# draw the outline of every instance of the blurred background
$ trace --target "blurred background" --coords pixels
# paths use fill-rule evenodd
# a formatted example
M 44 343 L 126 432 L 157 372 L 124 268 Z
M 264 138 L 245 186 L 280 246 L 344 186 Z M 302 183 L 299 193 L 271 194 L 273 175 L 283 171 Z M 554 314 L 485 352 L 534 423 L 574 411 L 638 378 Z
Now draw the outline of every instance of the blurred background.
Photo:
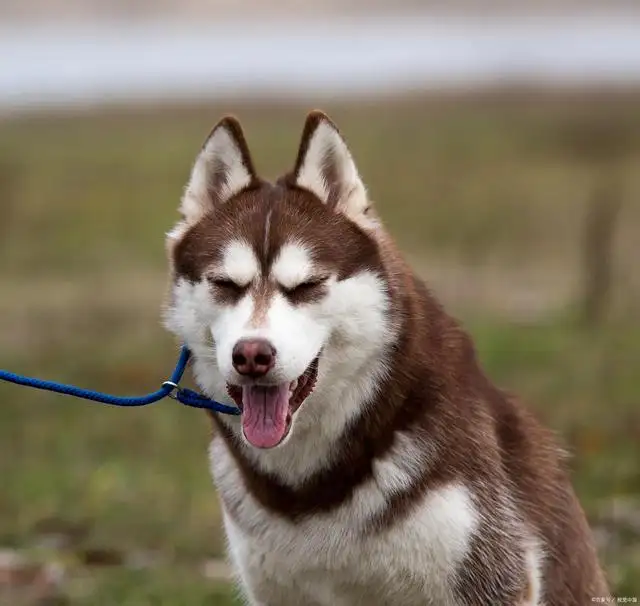
M 177 218 L 176 207 L 191 164 L 207 132 L 224 112 L 234 112 L 243 122 L 258 168 L 271 177 L 291 168 L 307 110 L 319 107 L 330 113 L 349 141 L 363 177 L 387 224 L 419 272 L 474 335 L 482 361 L 494 381 L 519 393 L 570 449 L 573 482 L 587 512 L 616 596 L 640 599 L 640 243 L 640 8 L 636 2 L 432 0 L 316 0 L 313 4 L 283 0 L 0 0 L 0 368 L 123 394 L 153 391 L 173 366 L 178 346 L 159 326 L 165 286 L 164 234 Z M 0 602 L 9 605 L 233 604 L 216 497 L 207 469 L 208 420 L 204 414 L 167 401 L 139 411 L 111 408 L 0 384 Z

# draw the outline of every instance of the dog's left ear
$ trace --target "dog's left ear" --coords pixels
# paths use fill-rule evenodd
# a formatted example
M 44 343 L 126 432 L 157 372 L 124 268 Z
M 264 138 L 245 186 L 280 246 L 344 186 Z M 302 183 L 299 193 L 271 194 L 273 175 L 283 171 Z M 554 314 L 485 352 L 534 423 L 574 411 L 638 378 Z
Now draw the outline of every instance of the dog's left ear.
M 365 187 L 359 175 L 354 161 L 346 143 L 333 122 L 323 112 L 313 111 L 307 117 L 293 175 L 294 184 L 312 192 L 322 201 L 338 212 L 342 212 L 356 221 L 367 212 L 369 204 Z

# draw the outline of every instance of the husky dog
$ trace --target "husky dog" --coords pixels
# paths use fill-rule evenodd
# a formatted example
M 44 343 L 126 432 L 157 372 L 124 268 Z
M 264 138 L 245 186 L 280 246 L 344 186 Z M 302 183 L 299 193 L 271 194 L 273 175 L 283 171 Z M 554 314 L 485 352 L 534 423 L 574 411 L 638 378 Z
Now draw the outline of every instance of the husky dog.
M 460 606 L 583 606 L 609 594 L 585 517 L 563 466 L 563 455 L 551 436 L 516 399 L 495 387 L 480 368 L 470 336 L 447 314 L 405 262 L 375 213 L 346 142 L 330 119 L 318 110 L 308 115 L 293 170 L 273 183 L 258 177 L 238 120 L 227 116 L 211 131 L 196 160 L 179 209 L 183 218 L 168 235 L 171 287 L 166 309 L 166 326 L 193 350 L 195 380 L 208 396 L 234 402 L 242 412 L 238 418 L 213 414 L 215 429 L 210 449 L 211 471 L 220 496 L 230 558 L 247 602 L 253 606 Z

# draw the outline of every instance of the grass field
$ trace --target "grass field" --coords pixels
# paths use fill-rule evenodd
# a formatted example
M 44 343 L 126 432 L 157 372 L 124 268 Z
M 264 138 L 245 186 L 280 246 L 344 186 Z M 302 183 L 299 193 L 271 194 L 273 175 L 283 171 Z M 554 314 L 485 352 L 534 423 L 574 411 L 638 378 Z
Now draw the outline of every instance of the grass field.
M 326 108 L 345 133 L 380 212 L 421 273 L 471 331 L 488 372 L 499 383 L 518 392 L 560 435 L 572 453 L 574 483 L 592 522 L 616 595 L 640 597 L 640 281 L 638 272 L 640 224 L 640 96 L 521 94 L 476 95 L 470 98 L 423 97 L 372 104 L 329 104 Z M 0 121 L 0 367 L 120 393 L 139 393 L 155 389 L 172 367 L 178 346 L 160 328 L 160 305 L 165 289 L 163 236 L 177 216 L 175 211 L 190 165 L 206 133 L 222 112 L 232 109 L 242 120 L 259 169 L 271 177 L 291 167 L 304 117 L 304 106 L 242 104 L 221 106 L 122 108 Z M 219 562 L 224 546 L 214 489 L 208 476 L 206 450 L 210 428 L 205 415 L 167 401 L 143 410 L 117 410 L 0 384 L 0 602 L 19 606 L 29 604 L 117 605 L 232 604 L 234 593 Z M 591 197 L 603 186 L 612 189 L 623 203 L 614 239 L 611 303 L 601 325 L 586 327 L 579 321 L 583 272 L 581 261 L 584 222 Z

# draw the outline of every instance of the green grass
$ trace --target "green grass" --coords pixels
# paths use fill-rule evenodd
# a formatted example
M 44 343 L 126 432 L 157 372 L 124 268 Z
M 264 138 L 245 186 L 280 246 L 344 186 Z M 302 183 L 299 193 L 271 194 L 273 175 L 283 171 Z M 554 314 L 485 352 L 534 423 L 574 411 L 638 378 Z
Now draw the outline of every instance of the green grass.
M 518 393 L 561 437 L 571 452 L 575 486 L 593 524 L 605 534 L 602 553 L 617 594 L 640 596 L 640 539 L 620 515 L 608 516 L 624 503 L 640 515 L 640 324 L 638 312 L 637 235 L 640 231 L 640 112 L 636 98 L 581 97 L 579 111 L 574 99 L 502 96 L 467 99 L 422 98 L 327 108 L 347 136 L 370 191 L 389 227 L 420 270 L 474 334 L 483 363 L 494 380 Z M 0 123 L 0 367 L 120 393 L 140 393 L 154 389 L 173 365 L 178 348 L 159 326 L 160 305 L 164 292 L 164 234 L 177 216 L 175 209 L 190 166 L 203 137 L 226 108 L 193 106 L 120 109 L 54 116 L 35 116 Z M 224 545 L 216 496 L 207 471 L 208 418 L 169 401 L 141 410 L 111 409 L 0 384 L 0 547 L 13 548 L 37 560 L 62 564 L 66 572 L 59 592 L 69 604 L 232 604 L 232 589 L 201 574 L 204 561 L 222 557 Z M 588 197 L 604 173 L 618 175 L 624 206 L 616 241 L 613 303 L 609 317 L 599 329 L 583 330 L 576 319 L 580 281 L 580 236 Z M 258 167 L 268 176 L 290 168 L 304 117 L 304 108 L 283 105 L 260 107 L 244 103 L 231 108 L 242 118 Z M 100 548 L 117 560 L 113 566 L 90 565 L 85 551 Z M 40 604 L 27 586 L 11 597 L 12 604 Z M 148 562 L 140 570 L 130 562 Z
M 216 585 L 201 579 L 188 570 L 177 571 L 173 569 L 156 571 L 152 573 L 143 573 L 118 569 L 112 573 L 100 575 L 90 583 L 94 586 L 88 591 L 84 589 L 85 598 L 78 598 L 76 604 L 84 606 L 110 606 L 116 604 L 120 606 L 166 606 L 185 603 L 212 606 L 230 606 L 243 603 L 238 598 L 237 593 L 232 587 Z

